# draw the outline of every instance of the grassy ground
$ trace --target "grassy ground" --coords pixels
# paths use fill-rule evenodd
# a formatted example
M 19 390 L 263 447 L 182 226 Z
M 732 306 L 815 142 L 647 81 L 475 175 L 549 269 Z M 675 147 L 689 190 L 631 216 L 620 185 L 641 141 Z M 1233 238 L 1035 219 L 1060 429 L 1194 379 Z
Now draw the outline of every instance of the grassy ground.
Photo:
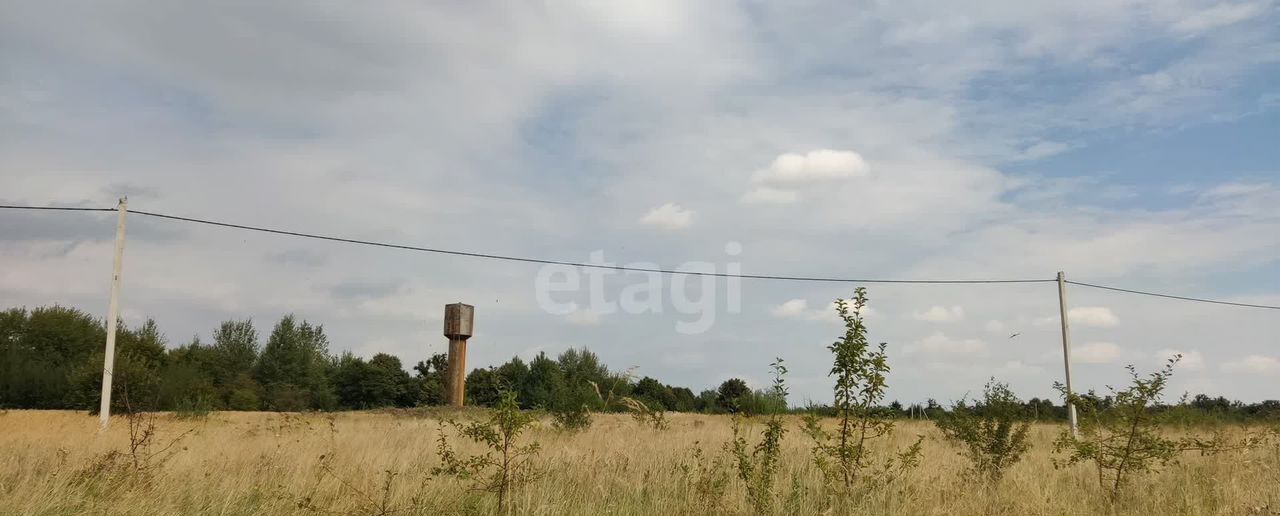
M 196 421 L 160 416 L 152 453 L 189 431 L 170 451 L 173 456 L 144 474 L 135 473 L 126 420 L 117 418 L 109 432 L 96 436 L 96 418 L 79 413 L 47 411 L 0 412 L 0 514 L 377 514 L 384 503 L 398 514 L 494 513 L 493 497 L 452 478 L 431 478 L 430 467 L 440 464 L 435 448 L 441 413 L 401 412 L 318 414 L 218 413 Z M 1280 514 L 1280 445 L 1212 457 L 1185 456 L 1180 463 L 1138 480 L 1114 506 L 1105 500 L 1089 467 L 1055 470 L 1050 460 L 1050 443 L 1060 428 L 1046 425 L 1033 428 L 1033 449 L 996 488 L 985 487 L 965 471 L 965 463 L 927 422 L 903 422 L 887 446 L 904 446 L 921 434 L 926 435 L 922 466 L 890 488 L 838 502 L 824 494 L 821 478 L 809 463 L 808 443 L 795 420 L 784 440 L 785 454 L 777 489 L 779 514 L 936 514 L 1081 515 L 1104 514 Z M 624 415 L 597 416 L 591 429 L 578 434 L 558 434 L 545 420 L 525 438 L 541 442 L 543 449 L 537 460 L 546 475 L 514 494 L 514 514 L 749 514 L 743 489 L 727 465 L 723 473 L 730 478 L 722 497 L 697 487 L 698 472 L 720 456 L 731 431 L 728 417 L 676 414 L 665 432 L 645 428 Z M 456 441 L 464 452 L 478 451 L 475 447 Z M 453 416 L 476 417 L 475 410 Z

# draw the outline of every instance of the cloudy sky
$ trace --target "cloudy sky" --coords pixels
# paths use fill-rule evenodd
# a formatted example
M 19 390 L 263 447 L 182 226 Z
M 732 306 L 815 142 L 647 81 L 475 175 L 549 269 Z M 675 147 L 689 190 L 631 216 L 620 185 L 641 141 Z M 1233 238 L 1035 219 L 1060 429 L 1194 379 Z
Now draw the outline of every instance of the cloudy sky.
M 1280 7 L 1274 2 L 1084 0 L 1077 2 L 968 2 L 963 9 L 929 2 L 839 2 L 423 3 L 3 2 L 0 19 L 0 203 L 108 207 L 127 194 L 132 209 L 431 247 L 582 262 L 592 259 L 673 268 L 700 262 L 719 271 L 832 277 L 929 279 L 1050 278 L 1061 269 L 1073 280 L 1252 303 L 1280 305 Z M 537 265 L 368 248 L 130 216 L 122 307 L 127 323 L 155 316 L 173 344 L 204 336 L 222 319 L 252 317 L 263 331 L 289 311 L 325 325 L 336 350 L 394 353 L 410 364 L 447 348 L 440 334 L 442 304 L 461 300 L 477 306 L 470 367 L 586 345 L 613 365 L 700 390 L 735 375 L 762 386 L 774 356 L 788 360 L 795 401 L 829 399 L 827 344 L 841 332 L 829 305 L 854 285 L 742 280 L 738 313 L 731 308 L 729 283 L 630 274 L 580 278 L 580 289 L 550 294 L 579 308 L 552 313 L 539 303 Z M 951 400 L 978 388 L 994 374 L 1025 397 L 1049 395 L 1062 369 L 1054 283 L 1020 285 L 872 285 L 871 338 L 891 343 L 891 398 Z M 1172 388 L 1252 400 L 1280 397 L 1280 312 L 1166 300 L 1071 286 L 1076 385 L 1086 388 L 1122 381 L 1127 362 L 1152 370 L 1173 351 L 1187 356 Z M 108 306 L 114 215 L 6 212 L 0 214 L 0 305 L 71 304 L 103 317 Z M 612 300 L 651 280 L 658 284 L 661 313 L 609 313 L 590 297 Z M 713 322 L 692 333 L 682 302 L 718 293 Z

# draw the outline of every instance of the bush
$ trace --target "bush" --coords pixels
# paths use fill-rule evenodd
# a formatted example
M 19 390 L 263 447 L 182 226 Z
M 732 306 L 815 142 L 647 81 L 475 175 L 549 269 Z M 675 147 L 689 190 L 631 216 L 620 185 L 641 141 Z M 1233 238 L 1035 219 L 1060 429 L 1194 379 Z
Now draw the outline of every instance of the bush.
M 971 408 L 963 399 L 954 405 L 950 413 L 935 420 L 935 424 L 949 440 L 963 447 L 962 455 L 969 459 L 973 469 L 989 481 L 996 482 L 1002 477 L 1007 468 L 1018 462 L 1029 447 L 1027 439 L 1030 423 L 1017 421 L 1021 415 L 1021 403 L 1006 384 L 996 382 L 993 377 L 984 388 L 982 400 Z
M 238 411 L 255 411 L 261 409 L 261 401 L 255 390 L 244 388 L 232 390 L 228 397 L 227 404 L 228 409 Z
M 179 419 L 205 419 L 211 414 L 214 408 L 212 401 L 209 397 L 202 395 L 197 395 L 181 399 L 174 405 L 174 415 Z
M 1061 383 L 1054 386 L 1064 394 L 1068 403 L 1076 404 L 1080 414 L 1079 437 L 1065 430 L 1054 443 L 1055 452 L 1066 456 L 1053 460 L 1056 467 L 1091 461 L 1097 469 L 1097 477 L 1100 487 L 1106 490 L 1110 499 L 1115 501 L 1124 487 L 1135 477 L 1176 461 L 1178 454 L 1185 451 L 1197 451 L 1204 455 L 1230 450 L 1251 448 L 1266 442 L 1263 436 L 1250 436 L 1232 444 L 1220 433 L 1207 438 L 1192 436 L 1174 440 L 1160 434 L 1160 414 L 1151 409 L 1159 403 L 1174 367 L 1181 360 L 1181 355 L 1174 355 L 1160 371 L 1141 377 L 1132 365 L 1127 366 L 1131 379 L 1130 385 L 1122 390 L 1111 389 L 1112 395 L 1105 398 L 1067 394 Z
M 297 412 L 306 410 L 311 407 L 311 402 L 310 393 L 306 390 L 291 384 L 278 384 L 267 387 L 267 401 L 270 409 L 279 412 Z
M 553 422 L 553 426 L 558 430 L 565 432 L 578 432 L 588 429 L 592 423 L 592 417 L 587 405 L 579 405 L 568 409 L 554 410 L 550 412 Z

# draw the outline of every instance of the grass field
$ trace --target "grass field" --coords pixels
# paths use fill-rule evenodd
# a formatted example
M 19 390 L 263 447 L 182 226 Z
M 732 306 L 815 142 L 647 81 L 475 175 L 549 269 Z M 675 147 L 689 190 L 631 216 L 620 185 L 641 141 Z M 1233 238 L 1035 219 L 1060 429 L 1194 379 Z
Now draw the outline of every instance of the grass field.
M 53 411 L 0 411 L 0 511 L 4 514 L 378 514 L 380 505 L 394 509 L 393 514 L 486 514 L 495 512 L 493 495 L 469 490 L 466 483 L 452 478 L 432 478 L 430 469 L 441 462 L 435 448 L 441 416 L 474 417 L 480 412 L 381 412 L 324 414 L 216 413 L 203 420 L 182 420 L 160 415 L 153 453 L 186 431 L 168 460 L 139 475 L 132 464 L 127 421 L 117 418 L 109 432 L 96 436 L 97 418 L 80 413 Z M 1210 457 L 1187 455 L 1177 464 L 1139 479 L 1114 506 L 1104 498 L 1090 466 L 1055 471 L 1050 459 L 1051 441 L 1061 427 L 1044 425 L 1033 427 L 1033 448 L 998 486 L 987 488 L 966 472 L 964 462 L 928 422 L 902 422 L 887 446 L 902 446 L 925 434 L 923 465 L 889 488 L 837 503 L 824 493 L 820 475 L 809 463 L 808 441 L 790 422 L 777 489 L 779 514 L 936 514 L 1081 515 L 1104 514 L 1280 514 L 1280 445 Z M 750 514 L 742 486 L 727 463 L 723 473 L 730 478 L 722 497 L 697 487 L 698 472 L 720 456 L 731 433 L 728 416 L 674 414 L 668 431 L 651 430 L 622 415 L 597 415 L 591 429 L 574 435 L 556 432 L 545 419 L 525 438 L 543 444 L 536 462 L 545 475 L 514 493 L 513 514 Z M 479 451 L 468 443 L 453 440 L 464 451 Z

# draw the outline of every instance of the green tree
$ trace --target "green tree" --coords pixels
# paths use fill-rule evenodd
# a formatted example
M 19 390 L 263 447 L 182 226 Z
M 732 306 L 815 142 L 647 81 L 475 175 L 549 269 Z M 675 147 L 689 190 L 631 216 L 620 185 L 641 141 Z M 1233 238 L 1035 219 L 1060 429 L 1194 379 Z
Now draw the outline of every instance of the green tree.
M 189 344 L 168 350 L 166 364 L 161 372 L 159 387 L 159 408 L 167 410 L 182 408 L 205 412 L 224 406 L 223 400 L 214 384 L 213 376 L 214 366 L 214 358 L 212 348 L 203 345 L 196 336 Z
M 885 342 L 874 348 L 869 345 L 862 313 L 867 303 L 866 288 L 857 288 L 852 304 L 843 299 L 836 300 L 836 309 L 845 326 L 844 335 L 827 347 L 833 353 L 833 366 L 828 375 L 835 377 L 833 408 L 837 419 L 837 427 L 833 432 L 824 427 L 816 414 L 806 414 L 804 430 L 814 442 L 812 450 L 814 463 L 823 473 L 828 483 L 845 495 L 851 494 L 857 482 L 868 486 L 885 485 L 907 470 L 918 465 L 923 435 L 908 448 L 871 469 L 877 460 L 871 446 L 873 440 L 891 434 L 894 425 L 892 421 L 879 415 L 875 409 L 884 397 L 889 369 Z
M 523 394 L 527 392 L 528 383 L 530 380 L 530 369 L 528 365 L 518 357 L 513 357 L 510 361 L 498 367 L 495 371 L 499 378 L 502 385 L 510 391 Z M 523 408 L 532 408 L 532 406 L 523 406 Z M 525 404 L 529 403 L 526 398 Z
M 121 321 L 117 323 L 116 353 L 113 370 L 112 393 L 112 411 L 119 412 L 127 409 L 140 410 L 152 410 L 160 408 L 160 395 L 161 373 L 167 362 L 164 337 L 154 320 L 149 319 L 137 328 L 130 328 Z M 72 385 L 67 394 L 67 405 L 72 408 L 87 409 L 94 413 L 98 411 L 102 385 L 102 370 L 105 354 L 100 345 L 98 350 L 84 360 L 73 366 L 70 375 Z M 125 404 L 125 391 L 130 402 Z
M 327 376 L 331 360 L 328 353 L 328 341 L 321 326 L 313 326 L 305 321 L 297 323 L 293 315 L 287 315 L 277 323 L 263 349 L 256 366 L 255 377 L 265 390 L 267 407 L 273 410 L 286 411 L 313 409 L 325 410 L 335 408 L 337 404 L 337 397 L 333 392 Z
M 252 406 L 252 410 L 258 408 L 253 400 L 259 398 L 262 389 L 254 379 L 254 368 L 259 352 L 258 333 L 250 319 L 223 321 L 214 333 L 214 341 L 210 350 L 210 370 L 213 383 L 219 391 L 219 397 L 226 406 L 242 409 Z M 232 403 L 232 397 L 236 397 L 236 403 Z
M 414 391 L 415 383 L 412 377 L 404 368 L 398 357 L 384 353 L 379 353 L 370 358 L 369 363 L 378 373 L 383 378 L 385 383 L 395 386 L 393 391 L 394 395 L 390 399 L 391 403 L 400 407 L 407 407 L 415 405 L 418 398 Z
M 530 362 L 528 376 L 520 396 L 523 406 L 529 407 L 554 408 L 564 405 L 563 397 L 565 390 L 565 380 L 558 363 L 550 358 L 544 353 L 540 353 Z
M 614 377 L 594 353 L 584 348 L 580 349 L 570 348 L 559 355 L 556 359 L 563 376 L 565 391 L 562 397 L 562 410 L 575 410 L 579 407 L 587 407 L 591 410 L 605 410 L 601 395 L 596 392 L 597 386 L 612 385 Z
M 56 306 L 37 308 L 29 312 L 24 309 L 9 309 L 0 316 L 0 354 L 4 361 L 0 368 L 0 405 L 21 408 L 70 408 L 86 409 L 91 406 L 84 403 L 83 394 L 74 391 L 81 388 L 87 363 L 97 358 L 98 383 L 94 388 L 100 388 L 102 347 L 105 341 L 105 331 L 101 322 L 80 310 Z
M 471 405 L 489 407 L 496 405 L 501 399 L 501 394 L 503 390 L 501 379 L 492 368 L 478 368 L 471 371 L 466 378 L 465 391 L 466 403 Z
M 743 404 L 743 398 L 751 394 L 751 390 L 743 380 L 736 378 L 731 378 L 721 383 L 717 391 L 716 404 L 720 409 L 729 412 L 738 412 Z
M 671 387 L 674 400 L 674 406 L 672 410 L 680 412 L 692 412 L 698 410 L 698 400 L 691 389 L 684 387 Z
M 695 407 L 698 412 L 711 413 L 716 411 L 717 405 L 718 391 L 710 389 L 704 389 L 697 397 Z
M 424 405 L 442 405 L 445 401 L 445 377 L 447 369 L 447 355 L 442 353 L 435 353 L 426 361 L 420 361 L 413 367 L 416 372 L 417 390 L 417 403 Z M 467 396 L 471 397 L 470 377 L 468 377 Z
M 332 369 L 330 381 L 333 386 L 340 407 L 347 409 L 365 409 L 375 405 L 370 405 L 369 395 L 366 390 L 366 379 L 372 374 L 368 365 L 365 361 L 349 352 L 344 352 L 336 359 Z
M 676 410 L 677 401 L 676 395 L 671 387 L 665 385 L 653 378 L 646 376 L 637 382 L 630 395 L 657 410 Z
M 379 353 L 367 362 L 346 352 L 336 361 L 331 382 L 337 394 L 340 406 L 350 409 L 363 409 L 396 406 L 410 406 L 416 401 L 413 392 L 414 383 L 412 378 L 404 371 L 398 358 L 391 355 Z

